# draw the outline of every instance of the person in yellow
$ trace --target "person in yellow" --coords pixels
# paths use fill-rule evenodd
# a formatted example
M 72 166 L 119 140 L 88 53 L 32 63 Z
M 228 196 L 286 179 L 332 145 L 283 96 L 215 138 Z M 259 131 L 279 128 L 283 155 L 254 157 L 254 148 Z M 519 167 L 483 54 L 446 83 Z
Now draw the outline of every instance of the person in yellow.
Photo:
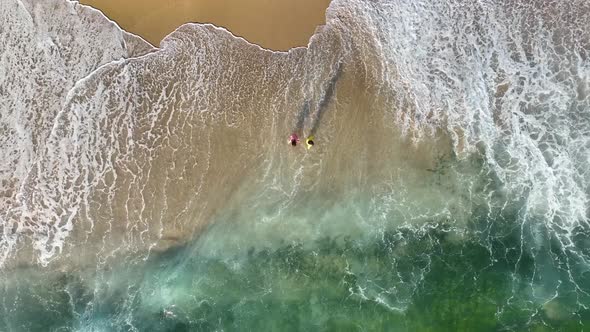
M 314 146 L 314 137 L 315 136 L 312 135 L 308 136 L 305 142 L 306 142 L 307 148 L 308 149 L 312 149 L 310 148 Z

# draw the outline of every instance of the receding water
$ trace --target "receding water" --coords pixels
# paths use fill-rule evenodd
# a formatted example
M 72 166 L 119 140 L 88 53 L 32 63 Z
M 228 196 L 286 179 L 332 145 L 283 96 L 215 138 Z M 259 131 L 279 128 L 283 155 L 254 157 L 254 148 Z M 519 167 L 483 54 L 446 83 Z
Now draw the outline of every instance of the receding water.
M 548 2 L 510 1 L 473 2 L 334 0 L 328 8 L 326 25 L 313 36 L 308 47 L 282 52 L 264 50 L 211 25 L 187 24 L 177 29 L 157 48 L 122 30 L 93 9 L 62 0 L 28 1 L 0 1 L 0 261 L 0 331 L 500 331 L 580 331 L 590 324 L 590 5 L 583 1 Z M 302 138 L 314 133 L 316 144 L 312 149 L 286 144 L 292 131 Z

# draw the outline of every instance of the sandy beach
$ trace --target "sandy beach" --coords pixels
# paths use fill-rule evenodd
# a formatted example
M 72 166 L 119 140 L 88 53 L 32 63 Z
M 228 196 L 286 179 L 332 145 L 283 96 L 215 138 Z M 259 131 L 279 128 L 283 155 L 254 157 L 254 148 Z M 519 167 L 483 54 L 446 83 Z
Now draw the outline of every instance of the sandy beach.
M 98 8 L 127 31 L 140 35 L 154 45 L 158 46 L 162 38 L 184 23 L 189 22 L 210 23 L 227 28 L 233 33 L 265 48 L 276 50 L 287 50 L 293 47 L 306 46 L 310 37 L 314 32 L 317 26 L 325 23 L 325 11 L 329 4 L 330 0 L 289 0 L 283 1 L 255 0 L 130 0 L 123 2 L 116 0 L 83 0 L 79 2 Z
M 236 0 L 199 0 L 93 1 L 112 18 L 75 0 L 0 0 L 0 38 L 3 46 L 0 67 L 0 331 L 20 332 L 73 331 L 423 331 L 486 330 L 579 331 L 590 324 L 590 112 L 588 50 L 590 11 L 585 0 L 531 4 L 529 0 L 499 1 L 419 1 L 338 0 L 330 5 L 326 26 L 315 28 L 324 19 L 319 0 L 254 0 L 246 5 Z M 308 44 L 285 52 L 268 51 L 211 24 L 182 24 L 191 21 L 212 22 L 265 47 L 279 49 Z M 294 133 L 302 140 L 294 146 L 287 140 Z M 144 36 L 160 48 L 119 28 Z

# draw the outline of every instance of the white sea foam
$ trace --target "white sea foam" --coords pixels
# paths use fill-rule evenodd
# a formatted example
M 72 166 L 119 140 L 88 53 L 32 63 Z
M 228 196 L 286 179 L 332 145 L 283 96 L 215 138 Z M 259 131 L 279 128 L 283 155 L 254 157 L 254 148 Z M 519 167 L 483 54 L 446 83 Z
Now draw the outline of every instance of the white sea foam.
M 0 264 L 11 254 L 17 240 L 27 236 L 31 237 L 45 258 L 54 254 L 54 245 L 59 247 L 71 226 L 64 227 L 63 232 L 55 232 L 55 227 L 34 218 L 39 207 L 30 205 L 31 189 L 25 180 L 44 150 L 46 139 L 69 91 L 76 83 L 101 65 L 122 58 L 136 56 L 149 51 L 151 46 L 139 38 L 122 31 L 99 12 L 72 2 L 60 1 L 18 1 L 8 0 L 0 2 L 0 40 L 2 44 L 0 63 L 0 130 L 2 134 L 0 145 L 0 189 L 2 193 L 0 197 Z
M 0 59 L 0 96 L 2 139 L 2 201 L 2 261 L 10 253 L 20 235 L 29 234 L 43 263 L 55 256 L 76 226 L 89 242 L 103 242 L 96 250 L 106 258 L 121 249 L 156 248 L 158 239 L 185 238 L 214 218 L 223 219 L 221 209 L 257 197 L 265 198 L 253 215 L 281 236 L 289 228 L 277 223 L 301 204 L 306 194 L 319 190 L 336 200 L 339 193 L 355 185 L 372 198 L 366 206 L 325 212 L 325 222 L 302 224 L 295 237 L 310 238 L 343 229 L 330 221 L 349 212 L 358 215 L 359 224 L 350 224 L 349 232 L 382 227 L 393 219 L 419 223 L 435 219 L 467 220 L 474 200 L 488 198 L 489 192 L 475 192 L 475 174 L 460 175 L 453 169 L 451 178 L 440 180 L 409 161 L 383 166 L 377 157 L 393 154 L 383 146 L 399 144 L 398 132 L 422 145 L 439 139 L 441 130 L 452 137 L 455 153 L 463 160 L 482 152 L 486 168 L 495 174 L 505 201 L 488 200 L 492 210 L 513 202 L 522 201 L 520 223 L 549 228 L 567 248 L 577 252 L 571 241 L 572 231 L 588 221 L 590 102 L 588 82 L 590 78 L 588 5 L 580 0 L 563 3 L 426 1 L 422 2 L 334 0 L 327 13 L 327 25 L 313 37 L 308 48 L 276 53 L 258 48 L 214 26 L 190 24 L 178 28 L 162 44 L 161 49 L 141 57 L 149 47 L 126 34 L 100 14 L 71 2 L 52 1 L 35 2 L 2 1 L 2 45 L 8 45 Z M 373 85 L 362 87 L 377 106 L 359 103 L 360 108 L 337 91 L 322 124 L 322 140 L 314 153 L 295 155 L 284 147 L 285 132 L 291 130 L 301 106 L 309 99 L 315 116 L 326 87 L 338 64 Z M 357 143 L 371 128 L 370 121 L 393 131 L 375 147 Z M 245 143 L 265 140 L 274 143 L 254 148 Z M 344 123 L 354 123 L 355 116 L 363 120 L 343 133 Z M 378 181 L 368 175 L 376 169 L 386 176 Z M 331 178 L 334 174 L 347 176 L 347 180 Z M 359 147 L 351 153 L 341 146 Z M 338 164 L 352 162 L 352 170 Z M 262 225 L 252 229 L 263 234 Z
M 523 222 L 538 220 L 561 235 L 565 229 L 564 245 L 568 245 L 567 235 L 579 224 L 587 225 L 589 184 L 587 171 L 590 154 L 590 96 L 587 91 L 590 74 L 590 8 L 587 1 L 570 1 L 561 3 L 514 1 L 507 2 L 421 1 L 416 2 L 380 1 L 369 3 L 357 1 L 351 7 L 361 26 L 372 33 L 372 38 L 366 38 L 381 61 L 376 75 L 381 75 L 384 89 L 394 96 L 398 102 L 392 117 L 419 141 L 442 126 L 454 134 L 455 149 L 460 154 L 482 148 L 489 164 L 500 179 L 511 200 L 526 198 Z M 344 7 L 350 3 L 336 1 Z

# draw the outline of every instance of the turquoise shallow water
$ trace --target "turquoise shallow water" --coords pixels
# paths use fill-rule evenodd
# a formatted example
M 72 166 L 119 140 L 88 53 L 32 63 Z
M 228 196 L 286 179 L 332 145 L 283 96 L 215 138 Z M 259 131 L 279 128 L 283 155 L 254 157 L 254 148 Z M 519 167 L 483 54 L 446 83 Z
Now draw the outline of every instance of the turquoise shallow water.
M 333 0 L 326 14 L 326 25 L 318 30 L 307 47 L 284 52 L 264 50 L 212 25 L 188 24 L 178 28 L 156 48 L 122 30 L 96 10 L 63 0 L 2 0 L 0 8 L 0 68 L 0 331 L 563 331 L 584 331 L 590 323 L 590 6 L 587 1 L 460 1 Z M 317 144 L 312 150 L 288 145 L 286 139 L 295 130 L 302 138 L 314 132 Z
M 519 202 L 513 208 L 491 209 L 486 205 L 478 206 L 463 227 L 451 219 L 433 219 L 419 226 L 388 219 L 393 227 L 360 231 L 345 230 L 342 226 L 358 223 L 358 217 L 337 204 L 329 208 L 339 212 L 325 211 L 325 206 L 294 207 L 280 219 L 287 222 L 324 215 L 325 222 L 341 226 L 340 230 L 322 231 L 312 238 L 305 231 L 288 238 L 279 234 L 265 231 L 259 220 L 240 220 L 244 228 L 254 228 L 259 235 L 256 241 L 250 241 L 248 233 L 236 226 L 236 220 L 224 219 L 213 224 L 202 236 L 188 244 L 142 259 L 125 259 L 107 269 L 62 273 L 55 271 L 40 273 L 38 269 L 23 270 L 3 276 L 0 330 L 15 331 L 370 331 L 496 331 L 500 330 L 579 331 L 590 322 L 590 311 L 584 305 L 590 301 L 590 271 L 579 255 L 589 253 L 588 228 L 578 228 L 574 239 L 577 251 L 564 250 L 548 228 L 531 223 L 520 223 Z M 435 172 L 445 173 L 458 165 L 444 162 Z M 495 191 L 493 179 L 487 179 L 484 187 L 491 192 Z M 481 167 L 481 160 L 468 164 Z M 239 233 L 240 237 L 228 236 L 228 232 Z M 369 206 L 357 196 L 354 201 Z
M 356 241 L 348 237 L 319 239 L 312 244 L 286 243 L 274 249 L 250 249 L 233 257 L 209 258 L 198 255 L 192 246 L 175 249 L 144 262 L 130 262 L 90 279 L 72 273 L 44 278 L 24 273 L 3 292 L 2 330 L 107 331 L 149 330 L 154 331 L 234 331 L 277 330 L 360 331 L 395 330 L 406 331 L 477 330 L 486 331 L 531 329 L 536 331 L 581 330 L 590 320 L 590 311 L 579 306 L 589 299 L 569 278 L 575 278 L 577 285 L 588 285 L 589 277 L 572 255 L 549 246 L 551 239 L 544 239 L 548 245 L 532 253 L 519 251 L 521 232 L 500 226 L 487 229 L 489 239 L 483 241 L 475 229 L 464 234 L 459 241 L 449 225 L 439 224 L 424 230 L 402 228 L 367 241 Z M 487 220 L 472 220 L 473 229 Z M 555 260 L 572 271 L 554 266 Z

